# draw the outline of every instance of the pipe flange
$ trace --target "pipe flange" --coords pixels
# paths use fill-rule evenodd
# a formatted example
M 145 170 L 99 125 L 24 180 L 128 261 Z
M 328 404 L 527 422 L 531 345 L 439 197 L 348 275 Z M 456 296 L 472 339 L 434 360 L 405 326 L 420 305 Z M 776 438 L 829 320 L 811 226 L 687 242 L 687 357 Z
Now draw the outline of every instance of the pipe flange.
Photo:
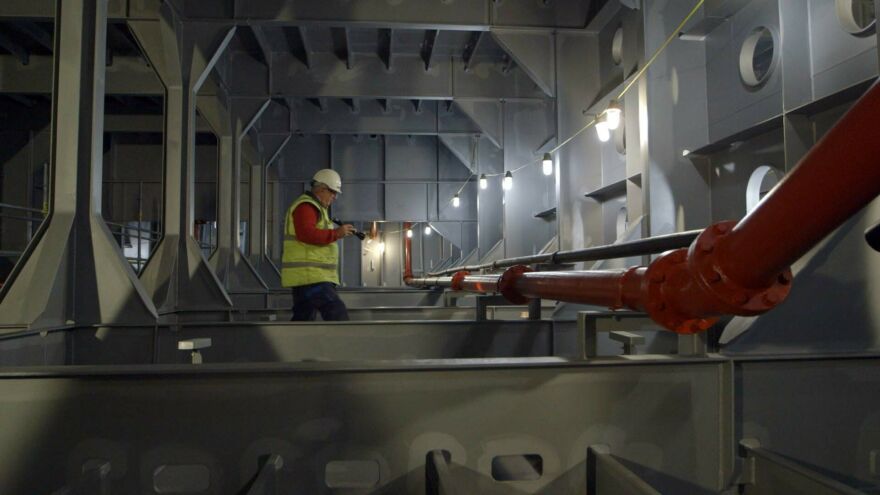
M 524 265 L 516 265 L 509 268 L 502 274 L 497 283 L 497 288 L 504 298 L 508 300 L 510 303 L 519 305 L 528 303 L 529 299 L 521 295 L 515 288 L 516 282 L 523 273 L 532 272 L 532 269 Z
M 462 283 L 465 277 L 470 274 L 470 272 L 463 270 L 454 273 L 451 280 L 451 288 L 456 291 L 462 291 Z
M 718 317 L 698 318 L 693 318 L 677 310 L 674 305 L 669 302 L 664 294 L 663 287 L 672 280 L 687 276 L 688 250 L 683 248 L 664 253 L 649 265 L 645 274 L 648 298 L 645 304 L 645 310 L 654 321 L 679 334 L 693 334 L 700 333 L 708 329 L 718 321 Z
M 689 270 L 698 284 L 718 302 L 720 312 L 746 316 L 759 315 L 775 307 L 787 297 L 791 289 L 792 273 L 790 268 L 780 273 L 770 286 L 762 288 L 751 288 L 742 286 L 725 275 L 720 263 L 721 253 L 717 247 L 736 225 L 736 221 L 725 221 L 710 226 L 701 233 L 689 249 L 688 256 Z

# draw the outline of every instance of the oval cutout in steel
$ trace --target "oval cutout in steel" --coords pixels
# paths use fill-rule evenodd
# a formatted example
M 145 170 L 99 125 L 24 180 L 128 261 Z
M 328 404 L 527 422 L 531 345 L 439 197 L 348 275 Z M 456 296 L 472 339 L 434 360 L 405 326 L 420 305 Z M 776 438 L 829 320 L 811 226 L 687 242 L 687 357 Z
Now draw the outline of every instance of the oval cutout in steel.
M 543 474 L 543 460 L 541 456 L 537 454 L 523 454 L 519 455 L 509 455 L 497 456 L 492 459 L 492 477 L 497 481 L 532 481 L 540 479 Z
M 749 177 L 746 190 L 746 212 L 748 213 L 755 209 L 763 198 L 782 180 L 784 173 L 780 170 L 774 167 L 767 165 L 763 165 L 756 168 Z
M 205 492 L 210 486 L 210 470 L 206 465 L 191 464 L 189 465 L 162 465 L 156 468 L 153 473 L 153 487 L 155 492 L 161 494 L 185 494 Z
M 327 463 L 325 467 L 325 483 L 328 488 L 369 488 L 377 486 L 380 480 L 380 467 L 378 462 L 374 460 L 355 460 L 353 461 L 332 461 Z
M 611 50 L 612 60 L 614 64 L 618 66 L 622 64 L 623 60 L 623 27 L 618 27 L 614 33 L 612 39 Z
M 874 0 L 836 0 L 836 13 L 839 21 L 843 29 L 849 33 L 857 36 L 871 34 L 876 24 L 876 17 Z
M 740 50 L 739 65 L 741 79 L 748 87 L 757 88 L 764 84 L 769 78 L 778 63 L 779 55 L 777 34 L 768 27 L 761 26 L 753 30 L 749 36 L 744 40 Z

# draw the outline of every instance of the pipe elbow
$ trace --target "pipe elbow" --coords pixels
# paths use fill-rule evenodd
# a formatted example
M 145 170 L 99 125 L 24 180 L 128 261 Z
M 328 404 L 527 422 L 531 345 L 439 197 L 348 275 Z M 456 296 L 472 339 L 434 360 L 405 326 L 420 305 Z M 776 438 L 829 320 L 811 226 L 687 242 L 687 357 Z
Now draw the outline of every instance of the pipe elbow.
M 714 324 L 720 315 L 726 314 L 748 316 L 763 314 L 784 301 L 790 291 L 792 278 L 791 269 L 787 268 L 773 278 L 769 285 L 762 287 L 747 287 L 738 282 L 737 274 L 725 269 L 725 258 L 737 255 L 723 249 L 724 240 L 736 223 L 731 221 L 716 224 L 704 230 L 688 249 L 679 249 L 665 253 L 650 264 L 645 273 L 643 288 L 643 308 L 655 321 L 677 333 L 690 334 L 704 331 Z

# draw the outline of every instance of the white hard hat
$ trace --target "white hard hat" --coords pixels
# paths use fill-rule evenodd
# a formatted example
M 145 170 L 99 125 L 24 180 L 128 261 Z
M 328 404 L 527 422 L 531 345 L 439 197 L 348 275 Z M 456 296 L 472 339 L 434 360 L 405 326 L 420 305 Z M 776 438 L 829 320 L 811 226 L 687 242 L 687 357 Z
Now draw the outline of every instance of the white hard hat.
M 342 183 L 340 175 L 335 171 L 331 169 L 321 169 L 314 175 L 312 180 L 323 184 L 336 193 L 341 193 Z

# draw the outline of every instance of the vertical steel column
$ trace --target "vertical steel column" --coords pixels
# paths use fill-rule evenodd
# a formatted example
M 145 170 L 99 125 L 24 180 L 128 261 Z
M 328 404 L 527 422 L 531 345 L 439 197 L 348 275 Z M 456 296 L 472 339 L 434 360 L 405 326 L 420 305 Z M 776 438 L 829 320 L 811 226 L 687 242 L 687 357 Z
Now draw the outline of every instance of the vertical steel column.
M 242 115 L 250 115 L 248 129 L 259 117 L 268 104 L 268 100 L 254 110 L 254 103 L 238 102 L 231 104 L 229 110 L 219 108 L 219 100 L 215 97 L 200 97 L 199 106 L 203 115 L 210 121 L 217 120 L 216 129 L 222 129 L 220 139 L 220 160 L 218 174 L 218 247 L 209 261 L 226 289 L 232 291 L 263 291 L 268 287 L 265 283 L 241 254 L 239 243 L 239 222 L 241 142 L 243 137 L 242 128 Z
M 259 163 L 251 166 L 249 188 L 249 201 L 250 203 L 248 211 L 249 216 L 248 223 L 248 240 L 247 238 L 249 258 L 253 259 L 261 255 L 263 249 L 262 238 L 262 234 L 263 230 L 262 225 L 263 220 L 262 215 L 262 183 L 264 179 L 263 163 Z
M 55 66 L 53 88 L 53 103 L 50 214 L 0 295 L 0 326 L 38 328 L 62 325 L 115 324 L 154 324 L 158 316 L 155 307 L 121 252 L 102 218 L 103 127 L 107 8 L 107 0 L 59 0 L 56 4 Z
M 193 236 L 193 206 L 195 151 L 195 96 L 233 36 L 235 29 L 208 23 L 187 23 L 185 27 L 169 2 L 162 4 L 158 20 L 144 20 L 128 21 L 131 29 L 166 88 L 163 236 L 153 255 L 142 272 L 141 279 L 162 314 L 169 314 L 187 310 L 228 310 L 232 304 L 223 286 L 207 262 Z
M 268 214 L 267 199 L 267 186 L 268 170 L 277 160 L 291 139 L 293 134 L 288 134 L 265 162 L 262 172 L 259 186 L 260 190 L 259 213 L 259 237 L 260 241 L 259 252 L 251 251 L 250 261 L 260 275 L 269 287 L 281 289 L 280 273 L 271 261 L 268 252 L 268 245 L 269 239 L 267 229 Z

